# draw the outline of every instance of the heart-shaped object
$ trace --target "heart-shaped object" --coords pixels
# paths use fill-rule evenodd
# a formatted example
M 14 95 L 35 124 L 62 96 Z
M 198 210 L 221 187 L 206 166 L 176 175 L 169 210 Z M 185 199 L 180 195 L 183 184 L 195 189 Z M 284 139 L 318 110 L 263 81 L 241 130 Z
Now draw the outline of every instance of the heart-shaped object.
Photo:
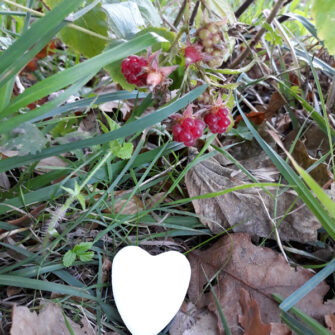
M 167 252 L 154 256 L 151 255 L 139 247 L 133 246 L 129 246 L 120 250 L 113 259 L 112 270 L 112 287 L 115 302 L 122 319 L 129 330 L 134 335 L 157 335 L 172 319 L 180 308 L 185 297 L 191 277 L 191 270 L 190 265 L 186 257 L 181 253 L 174 251 Z

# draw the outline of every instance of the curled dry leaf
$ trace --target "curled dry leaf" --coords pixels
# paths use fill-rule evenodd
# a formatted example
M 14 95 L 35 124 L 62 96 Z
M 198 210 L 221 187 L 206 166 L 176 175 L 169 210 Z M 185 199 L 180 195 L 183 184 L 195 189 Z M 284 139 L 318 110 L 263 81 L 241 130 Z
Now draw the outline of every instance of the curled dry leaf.
M 305 145 L 302 141 L 298 140 L 295 145 L 292 154 L 293 157 L 296 161 L 303 169 L 307 169 L 319 160 L 314 158 L 308 154 L 307 149 Z M 323 163 L 319 163 L 314 169 L 309 172 L 312 177 L 317 181 L 320 186 L 323 186 L 329 182 L 332 176 L 328 168 L 327 164 Z M 289 135 L 285 141 L 285 146 L 288 151 L 294 140 L 295 136 Z
M 276 204 L 273 196 L 277 193 L 277 188 L 267 188 L 271 196 L 262 189 L 253 187 L 206 199 L 198 199 L 192 201 L 195 210 L 203 224 L 209 227 L 212 232 L 217 233 L 223 230 L 232 228 L 233 232 L 247 232 L 254 235 L 265 237 L 273 236 L 274 224 L 270 216 L 276 213 L 277 217 L 281 217 L 298 197 L 294 191 L 287 191 L 278 196 Z M 213 192 L 218 192 L 250 182 L 243 173 L 234 166 L 230 166 L 222 159 L 223 155 L 217 155 L 194 166 L 186 175 L 185 181 L 188 192 L 191 197 Z M 305 205 L 301 207 L 302 203 L 299 199 L 290 212 L 281 223 L 278 229 L 281 240 L 293 240 L 304 242 L 316 239 L 320 224 Z M 272 167 L 270 160 L 259 148 L 250 146 L 251 157 L 239 161 L 249 171 Z M 238 146 L 233 154 L 236 159 L 242 158 L 246 154 Z M 190 160 L 195 155 L 194 151 L 190 150 Z M 273 175 L 269 175 L 268 181 L 273 181 Z M 262 182 L 266 181 L 262 177 Z
M 27 307 L 13 305 L 12 314 L 12 325 L 10 333 L 12 335 L 34 335 L 38 334 L 49 335 L 71 335 L 65 323 L 62 309 L 56 304 L 50 303 L 42 307 L 44 308 L 38 314 L 35 312 L 30 312 Z M 73 330 L 75 335 L 94 335 L 94 331 L 91 327 L 87 327 L 88 323 L 87 320 L 83 320 L 84 328 L 70 320 L 68 317 L 67 319 Z
M 262 335 L 291 335 L 292 333 L 290 329 L 284 324 L 276 323 L 264 324 L 261 319 L 260 311 L 258 303 L 254 298 L 251 298 L 249 292 L 243 288 L 241 288 L 241 293 L 240 304 L 242 309 L 243 315 L 239 315 L 239 323 L 243 326 L 244 330 L 244 335 L 255 335 L 253 334 Z
M 280 323 L 280 312 L 277 304 L 271 297 L 274 292 L 285 298 L 291 294 L 313 276 L 311 272 L 300 267 L 295 269 L 288 265 L 282 255 L 268 248 L 255 246 L 251 243 L 249 234 L 237 233 L 222 238 L 210 248 L 204 251 L 197 250 L 187 255 L 192 267 L 191 280 L 188 293 L 191 301 L 196 304 L 197 308 L 202 308 L 206 306 L 219 317 L 214 299 L 211 292 L 202 293 L 207 284 L 207 278 L 212 278 L 219 272 L 216 285 L 212 284 L 233 335 L 239 335 L 243 334 L 239 325 L 238 315 L 243 315 L 240 302 L 242 289 L 247 290 L 252 298 L 258 302 L 262 323 Z M 313 318 L 322 321 L 325 314 L 335 310 L 335 305 L 332 301 L 324 303 L 323 298 L 330 288 L 325 282 L 321 283 L 302 299 L 296 306 Z M 220 334 L 224 334 L 220 320 L 218 325 Z
M 331 333 L 335 335 L 335 311 L 334 313 L 326 315 L 325 316 L 325 323 L 330 331 L 331 331 Z

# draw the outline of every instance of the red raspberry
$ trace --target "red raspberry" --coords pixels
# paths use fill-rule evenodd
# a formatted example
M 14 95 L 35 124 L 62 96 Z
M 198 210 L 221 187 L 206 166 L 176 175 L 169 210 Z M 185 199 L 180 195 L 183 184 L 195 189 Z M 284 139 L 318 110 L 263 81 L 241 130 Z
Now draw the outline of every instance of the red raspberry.
M 145 58 L 134 55 L 131 55 L 122 61 L 121 66 L 121 71 L 125 77 L 127 81 L 131 84 L 134 84 L 139 87 L 144 86 L 146 85 L 147 75 L 148 75 L 144 68 L 148 65 L 148 61 Z
M 172 128 L 174 139 L 179 142 L 183 142 L 185 146 L 192 146 L 195 144 L 196 140 L 202 136 L 203 131 L 205 127 L 205 123 L 201 120 L 199 119 L 195 119 L 188 117 L 184 118 L 180 123 L 175 124 Z
M 207 125 L 212 133 L 224 133 L 227 129 L 231 123 L 231 122 L 228 109 L 224 107 L 219 107 L 221 108 L 214 107 L 210 112 L 205 115 L 204 120 Z

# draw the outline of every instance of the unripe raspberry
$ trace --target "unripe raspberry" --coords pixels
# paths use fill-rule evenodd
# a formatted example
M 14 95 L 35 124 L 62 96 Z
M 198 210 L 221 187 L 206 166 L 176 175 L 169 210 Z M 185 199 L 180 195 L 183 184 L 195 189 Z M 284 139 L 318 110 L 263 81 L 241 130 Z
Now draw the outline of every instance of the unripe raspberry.
M 198 44 L 188 44 L 186 48 L 184 49 L 185 57 L 185 65 L 187 66 L 191 64 L 196 63 L 202 60 L 203 59 L 202 52 L 202 46 Z
M 203 40 L 208 40 L 206 39 L 210 38 L 211 34 L 212 33 L 208 30 L 204 28 L 200 30 L 198 34 L 200 39 Z

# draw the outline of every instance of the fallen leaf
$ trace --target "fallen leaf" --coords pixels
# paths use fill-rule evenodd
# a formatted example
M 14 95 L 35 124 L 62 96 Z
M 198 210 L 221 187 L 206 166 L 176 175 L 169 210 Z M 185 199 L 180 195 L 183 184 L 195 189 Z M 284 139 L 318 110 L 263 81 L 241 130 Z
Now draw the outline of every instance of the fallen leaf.
M 306 170 L 311 166 L 319 160 L 310 156 L 307 151 L 305 144 L 301 140 L 297 140 L 292 152 L 292 156 L 301 167 Z M 323 186 L 329 182 L 333 178 L 328 168 L 327 164 L 323 163 L 319 163 L 314 169 L 308 173 L 317 181 L 320 186 Z M 293 132 L 291 136 L 290 133 L 286 139 L 284 144 L 287 150 L 289 150 L 292 144 L 295 137 L 295 132 Z
M 276 114 L 279 110 L 279 109 L 285 105 L 285 101 L 280 94 L 276 91 L 272 94 L 269 104 L 259 105 L 255 105 L 254 107 L 259 111 L 257 112 L 253 111 L 246 114 L 245 114 L 248 119 L 252 121 L 257 125 L 263 124 L 262 123 L 266 120 L 268 120 Z M 234 124 L 234 128 L 236 128 L 239 122 L 243 120 L 242 116 L 238 115 L 235 119 Z
M 6 173 L 5 172 L 1 172 L 3 173 L 0 173 L 0 189 L 9 190 L 10 188 L 10 184 L 9 179 Z
M 278 196 L 276 204 L 273 197 L 262 189 L 253 187 L 206 199 L 197 199 L 192 201 L 196 213 L 203 224 L 209 227 L 212 232 L 218 233 L 226 229 L 231 229 L 235 232 L 247 232 L 254 235 L 273 238 L 274 224 L 270 217 L 275 212 L 278 218 L 285 214 L 287 210 L 295 200 L 297 196 L 294 191 L 287 191 Z M 222 159 L 223 155 L 219 155 L 202 161 L 187 172 L 185 181 L 188 192 L 191 197 L 213 192 L 217 192 L 251 182 L 236 166 L 226 164 Z M 277 229 L 282 240 L 293 240 L 304 242 L 316 239 L 320 224 L 306 206 L 302 206 L 302 201 L 299 199 Z M 238 146 L 232 155 L 249 171 L 273 167 L 272 163 L 265 153 L 256 147 L 249 146 L 242 144 L 247 148 L 238 152 Z M 189 150 L 189 156 L 191 160 L 198 153 L 194 150 Z M 249 150 L 250 157 L 243 160 L 239 159 L 245 156 L 244 150 Z M 272 195 L 276 195 L 276 188 L 266 188 Z M 274 179 L 269 177 L 268 182 Z
M 37 316 L 37 312 L 30 312 L 27 307 L 14 305 L 12 312 L 12 325 L 10 333 L 12 335 L 41 335 L 39 334 L 48 335 L 71 335 L 65 323 L 62 309 L 56 304 L 49 303 L 44 306 Z M 72 328 L 75 335 L 94 335 L 94 332 L 90 329 L 86 327 L 82 327 L 71 320 L 68 317 L 67 320 Z
M 287 264 L 282 255 L 268 248 L 255 246 L 251 242 L 249 235 L 242 233 L 236 233 L 230 235 L 226 235 L 208 249 L 203 251 L 196 250 L 188 254 L 192 270 L 191 280 L 188 292 L 189 298 L 199 309 L 208 306 L 209 310 L 215 313 L 219 317 L 214 298 L 211 292 L 202 293 L 207 284 L 207 279 L 217 275 L 217 284 L 212 284 L 233 335 L 239 335 L 243 334 L 238 324 L 238 316 L 243 314 L 239 301 L 241 289 L 245 289 L 258 302 L 261 318 L 264 323 L 280 323 L 280 312 L 277 303 L 271 298 L 274 292 L 285 298 L 301 286 L 312 277 L 313 273 L 301 267 L 294 268 Z M 322 282 L 300 301 L 295 305 L 308 315 L 321 321 L 324 315 L 334 310 L 335 306 L 332 301 L 324 303 L 323 298 L 330 288 L 325 282 Z M 223 332 L 221 322 L 217 323 L 222 335 Z
M 249 292 L 243 288 L 241 288 L 240 297 L 240 303 L 242 310 L 242 315 L 239 316 L 239 322 L 244 329 L 244 335 L 251 335 L 255 334 L 262 335 L 270 335 L 271 330 L 271 326 L 268 324 L 264 324 L 261 319 L 260 313 L 259 306 L 256 300 L 250 297 Z
M 54 167 L 66 167 L 68 164 L 63 160 L 59 157 L 55 156 L 50 156 L 52 157 L 45 158 L 39 161 L 39 162 L 36 166 L 34 171 L 40 174 L 49 172 Z
M 19 294 L 22 290 L 23 289 L 19 287 L 9 286 L 6 289 L 6 293 L 7 297 L 9 297 Z
M 331 314 L 329 314 L 325 315 L 325 323 L 328 328 L 331 332 L 331 333 L 335 335 L 335 313 Z
M 115 197 L 114 199 L 115 201 L 113 209 L 115 213 L 119 213 L 125 215 L 130 215 L 135 214 L 141 210 L 143 209 L 143 204 L 139 197 L 135 195 L 128 201 L 128 199 L 127 194 L 125 199 L 121 199 L 121 196 L 127 193 L 127 191 L 117 191 L 113 193 Z
M 13 225 L 14 226 L 25 227 L 30 225 L 33 221 L 32 219 L 37 217 L 42 211 L 45 207 L 45 204 L 41 204 L 33 209 L 30 213 L 23 216 L 17 219 L 11 220 L 6 223 Z M 0 232 L 3 232 L 2 228 L 1 230 L 0 228 Z
M 262 335 L 290 335 L 293 333 L 291 331 L 285 324 L 275 323 L 264 324 L 261 319 L 259 306 L 257 301 L 253 298 L 251 298 L 249 292 L 243 288 L 241 288 L 241 292 L 240 303 L 242 309 L 243 315 L 239 315 L 239 323 L 243 326 L 244 330 L 244 335 L 255 335 L 253 334 Z
M 207 309 L 197 309 L 192 303 L 188 303 L 183 306 L 174 319 L 169 329 L 169 334 L 172 335 L 218 335 L 217 325 L 217 321 L 215 316 Z

